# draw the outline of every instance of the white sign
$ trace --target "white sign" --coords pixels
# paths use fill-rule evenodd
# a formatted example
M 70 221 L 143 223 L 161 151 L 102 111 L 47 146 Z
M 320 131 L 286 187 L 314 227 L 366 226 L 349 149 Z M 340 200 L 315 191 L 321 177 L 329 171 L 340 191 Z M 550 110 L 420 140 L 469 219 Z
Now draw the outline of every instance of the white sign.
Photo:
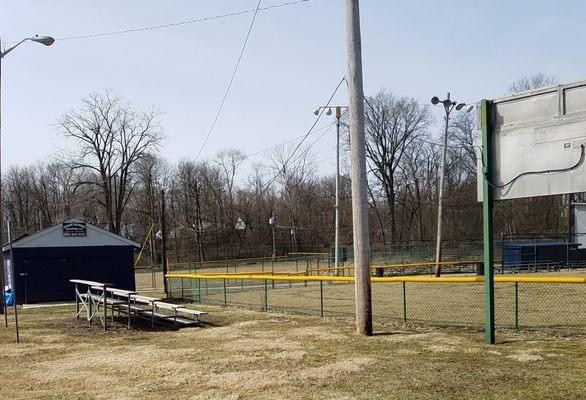
M 246 229 L 246 225 L 240 217 L 239 217 L 235 225 L 235 229 L 238 230 L 242 231 Z

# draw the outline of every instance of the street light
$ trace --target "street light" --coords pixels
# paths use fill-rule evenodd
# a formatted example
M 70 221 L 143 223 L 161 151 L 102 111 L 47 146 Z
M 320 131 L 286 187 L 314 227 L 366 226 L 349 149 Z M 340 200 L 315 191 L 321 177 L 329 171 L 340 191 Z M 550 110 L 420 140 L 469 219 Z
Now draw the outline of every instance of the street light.
M 465 103 L 458 103 L 451 100 L 449 91 L 446 99 L 440 101 L 439 97 L 435 96 L 431 98 L 431 104 L 436 105 L 441 103 L 443 106 L 446 114 L 445 117 L 445 127 L 443 141 L 442 161 L 441 164 L 438 199 L 437 229 L 436 246 L 436 261 L 435 276 L 438 277 L 441 275 L 441 264 L 442 250 L 441 246 L 442 228 L 443 198 L 443 191 L 447 151 L 448 134 L 450 113 L 454 108 L 459 111 L 466 107 L 466 112 L 470 112 L 474 107 Z
M 340 121 L 342 109 L 348 109 L 348 106 L 318 106 L 314 111 L 314 115 L 318 115 L 324 108 L 326 116 L 332 115 L 332 109 L 335 109 L 336 113 L 336 126 L 337 130 L 336 135 L 336 173 L 335 190 L 336 194 L 335 201 L 335 250 L 334 263 L 336 268 L 339 267 L 339 200 L 340 164 Z
M 31 41 L 39 43 L 46 46 L 51 46 L 55 41 L 55 39 L 49 36 L 40 36 L 36 35 L 36 36 L 23 39 L 11 47 L 3 51 L 2 48 L 2 42 L 0 38 L 0 154 L 1 152 L 1 83 L 2 59 L 9 53 L 21 44 L 27 41 Z M 0 313 L 5 312 L 4 307 L 4 293 L 5 289 L 4 274 L 4 266 L 3 253 L 0 251 L 0 268 L 2 268 L 2 272 L 0 275 L 0 286 L 2 298 L 0 302 Z M 0 243 L 2 243 L 3 217 L 1 207 L 0 208 Z M 1 153 L 0 156 L 0 204 L 2 203 L 1 180 Z

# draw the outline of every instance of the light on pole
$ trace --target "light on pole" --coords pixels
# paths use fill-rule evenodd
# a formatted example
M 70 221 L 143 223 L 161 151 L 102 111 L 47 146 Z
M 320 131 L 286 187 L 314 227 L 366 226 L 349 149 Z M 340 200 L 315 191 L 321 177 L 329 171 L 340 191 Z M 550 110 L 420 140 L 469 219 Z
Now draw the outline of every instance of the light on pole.
M 55 41 L 55 39 L 49 36 L 38 36 L 25 38 L 6 50 L 3 50 L 2 42 L 0 37 L 0 205 L 2 204 L 1 179 L 1 96 L 2 98 L 1 89 L 2 59 L 9 53 L 21 44 L 27 41 L 37 42 L 46 46 L 51 46 Z M 0 265 L 2 269 L 2 273 L 0 275 L 0 286 L 2 298 L 0 302 L 0 313 L 5 312 L 4 308 L 4 293 L 5 289 L 4 276 L 4 265 L 3 252 L 0 252 Z M 2 209 L 0 206 L 0 243 L 2 243 L 3 220 Z
M 470 112 L 474 107 L 463 103 L 458 103 L 451 100 L 449 91 L 446 99 L 441 100 L 436 96 L 432 97 L 431 102 L 433 105 L 442 104 L 445 111 L 445 126 L 443 138 L 443 144 L 438 193 L 437 233 L 436 240 L 436 259 L 435 276 L 437 277 L 441 276 L 441 268 L 442 248 L 441 244 L 442 238 L 442 225 L 443 203 L 443 192 L 445 173 L 447 154 L 449 119 L 451 112 L 454 108 L 459 111 L 466 106 L 466 112 Z
M 342 113 L 342 109 L 348 109 L 348 106 L 319 106 L 314 111 L 314 113 L 317 117 L 322 109 L 326 109 L 325 115 L 332 115 L 332 109 L 335 109 L 336 123 L 336 168 L 335 191 L 335 248 L 334 265 L 337 269 L 339 266 L 339 226 L 340 222 L 339 215 L 339 203 L 340 197 L 339 193 L 340 175 L 340 121 Z

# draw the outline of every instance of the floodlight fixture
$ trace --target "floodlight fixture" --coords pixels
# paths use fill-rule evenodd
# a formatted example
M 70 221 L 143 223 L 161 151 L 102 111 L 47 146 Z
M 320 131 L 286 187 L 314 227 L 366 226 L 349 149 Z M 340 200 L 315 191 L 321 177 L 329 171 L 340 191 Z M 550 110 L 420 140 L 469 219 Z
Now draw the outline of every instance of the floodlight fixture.
M 332 116 L 332 109 L 330 108 L 328 108 L 326 112 L 326 115 L 330 116 L 331 114 Z
M 319 106 L 317 109 L 316 107 L 313 111 L 314 115 L 317 115 L 315 116 L 319 115 L 320 110 Z

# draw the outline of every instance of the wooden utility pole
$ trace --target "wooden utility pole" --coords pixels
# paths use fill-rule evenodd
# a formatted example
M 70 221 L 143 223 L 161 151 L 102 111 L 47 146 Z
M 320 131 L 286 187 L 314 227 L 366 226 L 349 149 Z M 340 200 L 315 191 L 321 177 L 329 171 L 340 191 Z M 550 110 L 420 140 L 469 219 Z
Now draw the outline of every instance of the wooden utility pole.
M 372 335 L 372 316 L 370 266 L 370 253 L 367 192 L 367 177 L 365 147 L 364 112 L 364 101 L 362 68 L 359 0 L 346 0 L 347 51 L 348 63 L 348 70 L 347 74 L 349 101 L 351 159 L 351 174 L 354 256 L 355 277 L 356 323 L 358 333 L 364 335 Z
M 160 224 L 161 222 L 162 250 L 162 270 L 163 274 L 164 290 L 167 297 L 168 297 L 168 289 L 167 280 L 165 277 L 168 271 L 167 259 L 166 244 L 166 218 L 165 195 L 165 191 L 161 189 L 161 219 Z

